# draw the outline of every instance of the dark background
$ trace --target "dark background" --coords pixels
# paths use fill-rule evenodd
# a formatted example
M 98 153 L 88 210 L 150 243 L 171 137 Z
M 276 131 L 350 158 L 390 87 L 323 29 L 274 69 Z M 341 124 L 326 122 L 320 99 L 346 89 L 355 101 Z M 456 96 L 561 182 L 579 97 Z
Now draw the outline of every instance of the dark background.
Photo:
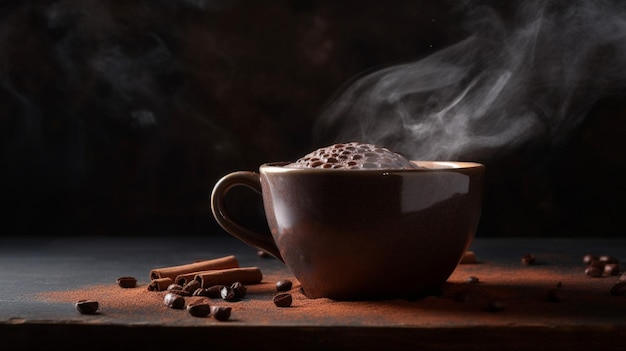
M 332 141 L 314 137 L 314 125 L 326 103 L 354 78 L 377 67 L 423 58 L 467 37 L 458 5 L 473 6 L 468 1 L 318 1 L 314 0 L 254 1 L 167 0 L 156 1 L 24 1 L 3 1 L 0 5 L 0 229 L 3 235 L 135 236 L 140 235 L 223 235 L 210 213 L 209 196 L 214 183 L 223 175 L 234 170 L 255 170 L 263 162 L 292 160 Z M 563 144 L 555 151 L 549 140 L 511 150 L 497 158 L 478 159 L 488 167 L 485 202 L 478 236 L 623 236 L 621 206 L 626 190 L 623 178 L 626 170 L 626 108 L 620 83 L 594 103 Z M 263 227 L 258 196 L 239 192 L 232 205 L 244 210 L 252 227 Z M 504 19 L 514 9 L 497 5 Z

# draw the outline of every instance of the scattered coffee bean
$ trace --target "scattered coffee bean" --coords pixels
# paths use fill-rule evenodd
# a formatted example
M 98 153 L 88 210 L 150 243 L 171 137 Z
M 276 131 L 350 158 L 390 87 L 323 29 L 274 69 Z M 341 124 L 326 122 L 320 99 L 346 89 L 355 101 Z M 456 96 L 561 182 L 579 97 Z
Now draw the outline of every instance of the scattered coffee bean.
M 192 294 L 192 296 L 200 296 L 209 297 L 209 293 L 208 288 L 197 288 Z
M 223 287 L 227 287 L 224 285 L 214 285 L 207 288 L 207 290 L 208 296 L 212 298 L 221 298 L 221 290 Z
M 292 281 L 291 281 L 287 279 L 283 279 L 285 280 L 281 280 L 276 283 L 276 290 L 279 292 L 283 292 L 291 290 L 293 284 Z
M 173 289 L 175 290 L 171 290 L 168 292 L 173 293 L 182 296 L 186 297 L 188 296 L 192 296 L 193 292 L 190 292 L 186 290 L 180 289 Z
M 208 299 L 202 299 L 192 303 L 187 306 L 187 310 L 189 314 L 195 317 L 205 317 L 209 315 L 211 311 L 211 307 L 209 303 Z
M 288 293 L 279 293 L 273 297 L 273 303 L 278 307 L 290 307 L 292 303 L 292 295 Z
M 234 293 L 236 298 L 244 298 L 247 292 L 247 287 L 243 284 L 240 282 L 234 282 L 230 287 L 233 291 Z
M 626 281 L 626 273 L 624 273 L 620 276 L 619 280 L 622 281 Z
M 590 254 L 586 254 L 583 258 L 584 263 L 589 267 L 597 267 L 600 271 L 600 275 L 619 275 L 619 261 L 616 257 L 608 255 L 604 255 L 598 256 Z M 591 272 L 592 276 L 596 277 L 597 272 Z
M 272 258 L 273 256 L 268 253 L 267 252 L 262 250 L 258 250 L 257 253 L 258 256 L 262 258 Z
M 594 266 L 590 266 L 585 269 L 585 274 L 590 277 L 601 277 L 602 275 L 602 270 L 600 270 L 600 268 Z
M 190 293 L 189 294 L 193 293 L 196 289 L 201 287 L 201 283 L 198 281 L 194 279 L 190 281 L 183 286 L 182 290 L 183 290 Z
M 592 261 L 588 266 L 589 267 L 595 267 L 602 271 L 603 271 L 606 264 L 606 262 L 599 260 L 594 260 L 596 261 Z
M 167 287 L 166 291 L 182 296 L 190 296 L 193 294 L 192 293 L 186 290 L 184 290 L 182 286 L 178 284 L 171 284 Z
M 611 288 L 610 292 L 612 295 L 619 296 L 626 296 L 626 282 L 623 281 L 616 284 Z
M 587 254 L 583 256 L 583 261 L 586 265 L 590 265 L 594 262 L 599 260 L 599 257 L 595 255 L 589 254 Z
M 117 278 L 117 285 L 123 288 L 132 288 L 136 287 L 137 279 L 133 277 L 128 277 L 121 277 Z
M 475 276 L 469 276 L 468 278 L 467 276 L 466 282 L 471 284 L 475 284 L 479 283 L 479 278 Z
M 80 300 L 76 302 L 75 306 L 78 311 L 82 314 L 95 314 L 99 308 L 99 304 L 98 301 L 92 300 Z
M 619 261 L 616 257 L 608 255 L 603 255 L 599 257 L 598 260 L 605 263 L 605 264 L 612 263 L 619 263 Z
M 221 321 L 225 321 L 229 319 L 231 315 L 231 307 L 219 306 L 212 306 L 210 307 L 211 313 L 216 320 Z
M 562 300 L 561 290 L 559 288 L 555 288 L 549 290 L 546 297 L 546 300 L 550 302 L 561 302 Z
M 505 309 L 506 305 L 504 301 L 500 299 L 493 299 L 488 302 L 486 307 L 487 311 L 492 312 L 496 312 L 501 311 Z
M 523 255 L 521 259 L 521 263 L 527 265 L 531 265 L 535 263 L 536 259 L 535 255 L 531 253 L 526 253 L 528 254 Z
M 617 276 L 619 273 L 619 265 L 616 263 L 607 263 L 604 267 L 604 274 L 606 275 L 613 276 Z
M 177 284 L 170 284 L 167 288 L 166 290 L 169 291 L 177 290 L 181 290 L 184 288 L 181 285 Z
M 223 300 L 228 301 L 234 301 L 238 299 L 235 292 L 232 288 L 228 286 L 225 286 L 220 289 L 220 295 Z
M 183 309 L 185 306 L 185 298 L 180 295 L 176 293 L 172 292 L 168 292 L 164 297 L 164 304 L 168 307 L 174 309 Z

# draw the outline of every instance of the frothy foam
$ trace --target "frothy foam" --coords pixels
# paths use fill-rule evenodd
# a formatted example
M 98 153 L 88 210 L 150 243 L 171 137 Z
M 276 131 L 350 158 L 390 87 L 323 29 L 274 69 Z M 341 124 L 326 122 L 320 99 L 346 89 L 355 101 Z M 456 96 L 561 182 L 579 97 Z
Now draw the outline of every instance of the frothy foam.
M 401 155 L 390 150 L 373 144 L 365 144 L 357 142 L 351 142 L 336 144 L 317 149 L 285 167 L 298 168 L 344 169 L 411 169 L 420 168 Z

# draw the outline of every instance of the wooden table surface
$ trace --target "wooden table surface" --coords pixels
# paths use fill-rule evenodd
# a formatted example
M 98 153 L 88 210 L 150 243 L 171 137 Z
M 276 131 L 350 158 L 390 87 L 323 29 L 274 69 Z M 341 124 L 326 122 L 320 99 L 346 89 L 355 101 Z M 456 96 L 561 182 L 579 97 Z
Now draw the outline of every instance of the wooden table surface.
M 112 349 L 207 349 L 216 347 L 232 349 L 315 350 L 323 349 L 386 350 L 626 350 L 626 296 L 613 296 L 609 290 L 620 281 L 620 275 L 592 278 L 585 275 L 584 254 L 610 255 L 626 263 L 626 239 L 568 239 L 476 238 L 470 248 L 479 260 L 475 264 L 459 264 L 439 295 L 416 300 L 396 300 L 343 302 L 324 299 L 308 299 L 300 293 L 296 280 L 282 263 L 272 258 L 259 257 L 256 250 L 227 235 L 202 238 L 24 238 L 4 239 L 0 251 L 0 345 L 13 345 L 10 350 L 46 349 L 50 347 Z M 203 318 L 192 317 L 186 311 L 167 308 L 162 302 L 163 292 L 147 291 L 150 269 L 187 263 L 235 254 L 241 266 L 259 267 L 263 274 L 262 284 L 250 285 L 246 296 L 239 301 L 230 302 L 213 298 L 210 304 L 230 306 L 232 310 L 231 320 L 220 322 L 211 317 Z M 291 278 L 296 284 L 291 291 L 294 301 L 290 308 L 277 308 L 272 302 L 276 280 Z M 74 303 L 82 298 L 99 300 L 100 310 L 95 316 L 77 313 Z M 139 280 L 137 288 L 123 289 L 116 285 L 117 277 L 134 276 Z M 536 256 L 535 264 L 523 265 L 520 258 L 528 252 Z M 489 310 L 489 304 L 496 300 L 502 303 L 502 310 Z M 546 297 L 555 288 L 561 301 L 551 301 Z M 478 284 L 467 283 L 470 276 L 479 278 Z

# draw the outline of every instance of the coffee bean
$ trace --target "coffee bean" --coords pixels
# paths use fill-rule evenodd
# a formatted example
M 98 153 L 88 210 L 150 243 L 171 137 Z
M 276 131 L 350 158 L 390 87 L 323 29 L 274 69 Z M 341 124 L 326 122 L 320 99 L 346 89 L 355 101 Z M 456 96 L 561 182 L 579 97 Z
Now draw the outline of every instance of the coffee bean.
M 189 314 L 195 317 L 205 317 L 209 315 L 211 311 L 211 307 L 208 300 L 206 299 L 202 299 L 188 305 L 187 310 Z
M 238 299 L 235 292 L 231 287 L 225 286 L 220 289 L 220 295 L 223 300 L 228 301 L 234 301 Z
M 505 309 L 506 305 L 504 301 L 500 299 L 493 299 L 488 302 L 486 307 L 487 311 L 492 312 L 496 312 L 501 311 Z
M 273 303 L 278 307 L 290 307 L 292 303 L 292 295 L 288 293 L 279 293 L 273 297 Z
M 247 287 L 240 282 L 234 282 L 230 287 L 233 291 L 235 295 L 236 298 L 244 298 L 247 292 Z
M 192 294 L 192 296 L 202 296 L 209 297 L 209 292 L 208 288 L 197 288 Z
M 276 290 L 279 292 L 283 292 L 288 291 L 292 288 L 292 284 L 293 285 L 291 281 L 287 279 L 283 279 L 285 280 L 281 280 L 276 283 Z
M 172 292 L 168 292 L 164 297 L 164 304 L 168 307 L 174 309 L 183 309 L 185 306 L 185 299 L 180 295 Z
M 170 284 L 167 288 L 166 290 L 169 291 L 177 290 L 181 290 L 184 288 L 179 284 Z
M 557 288 L 561 288 L 563 286 L 562 282 L 559 281 L 556 285 Z
M 78 311 L 82 314 L 95 314 L 97 311 L 99 307 L 99 303 L 97 301 L 93 300 L 80 300 L 76 302 L 75 306 Z
M 619 265 L 616 263 L 607 263 L 604 267 L 604 274 L 607 275 L 611 276 L 615 276 L 619 274 Z
M 598 261 L 599 257 L 595 255 L 589 254 L 587 254 L 583 256 L 583 262 L 588 265 L 591 265 L 593 261 Z
M 603 271 L 606 264 L 606 261 L 596 260 L 589 263 L 588 267 L 593 267 L 597 268 L 602 271 Z
M 201 287 L 201 282 L 198 281 L 194 279 L 185 284 L 182 289 L 183 290 L 190 293 L 190 294 L 194 292 L 196 289 Z
M 475 284 L 479 283 L 479 278 L 474 276 L 469 276 L 468 278 L 467 276 L 466 282 L 471 284 Z
M 209 297 L 214 298 L 221 298 L 221 290 L 223 287 L 227 287 L 224 285 L 214 285 L 207 288 L 207 293 Z
M 219 321 L 225 321 L 229 319 L 231 315 L 231 307 L 219 306 L 211 306 L 211 313 L 214 318 Z
M 624 273 L 620 276 L 619 280 L 622 281 L 626 281 L 626 273 Z
M 136 287 L 137 279 L 133 277 L 120 277 L 118 278 L 117 279 L 117 283 L 120 287 L 125 288 L 132 288 Z
M 178 284 L 171 284 L 167 287 L 166 291 L 171 292 L 169 293 L 174 293 L 181 296 L 190 296 L 193 294 L 192 293 L 186 290 L 184 290 L 182 286 Z
M 605 263 L 619 263 L 619 261 L 616 257 L 608 255 L 601 255 L 598 260 Z
M 262 250 L 258 250 L 257 253 L 258 256 L 262 258 L 272 258 L 273 256 L 268 253 L 267 252 Z
M 602 272 L 599 267 L 591 266 L 585 269 L 585 273 L 587 276 L 594 277 L 600 277 L 602 276 Z
M 535 255 L 531 253 L 526 253 L 528 254 L 523 255 L 521 259 L 522 264 L 529 265 L 530 265 L 534 264 L 536 260 Z
M 616 284 L 611 288 L 610 292 L 612 295 L 619 296 L 626 296 L 626 282 L 624 281 L 623 281 Z

